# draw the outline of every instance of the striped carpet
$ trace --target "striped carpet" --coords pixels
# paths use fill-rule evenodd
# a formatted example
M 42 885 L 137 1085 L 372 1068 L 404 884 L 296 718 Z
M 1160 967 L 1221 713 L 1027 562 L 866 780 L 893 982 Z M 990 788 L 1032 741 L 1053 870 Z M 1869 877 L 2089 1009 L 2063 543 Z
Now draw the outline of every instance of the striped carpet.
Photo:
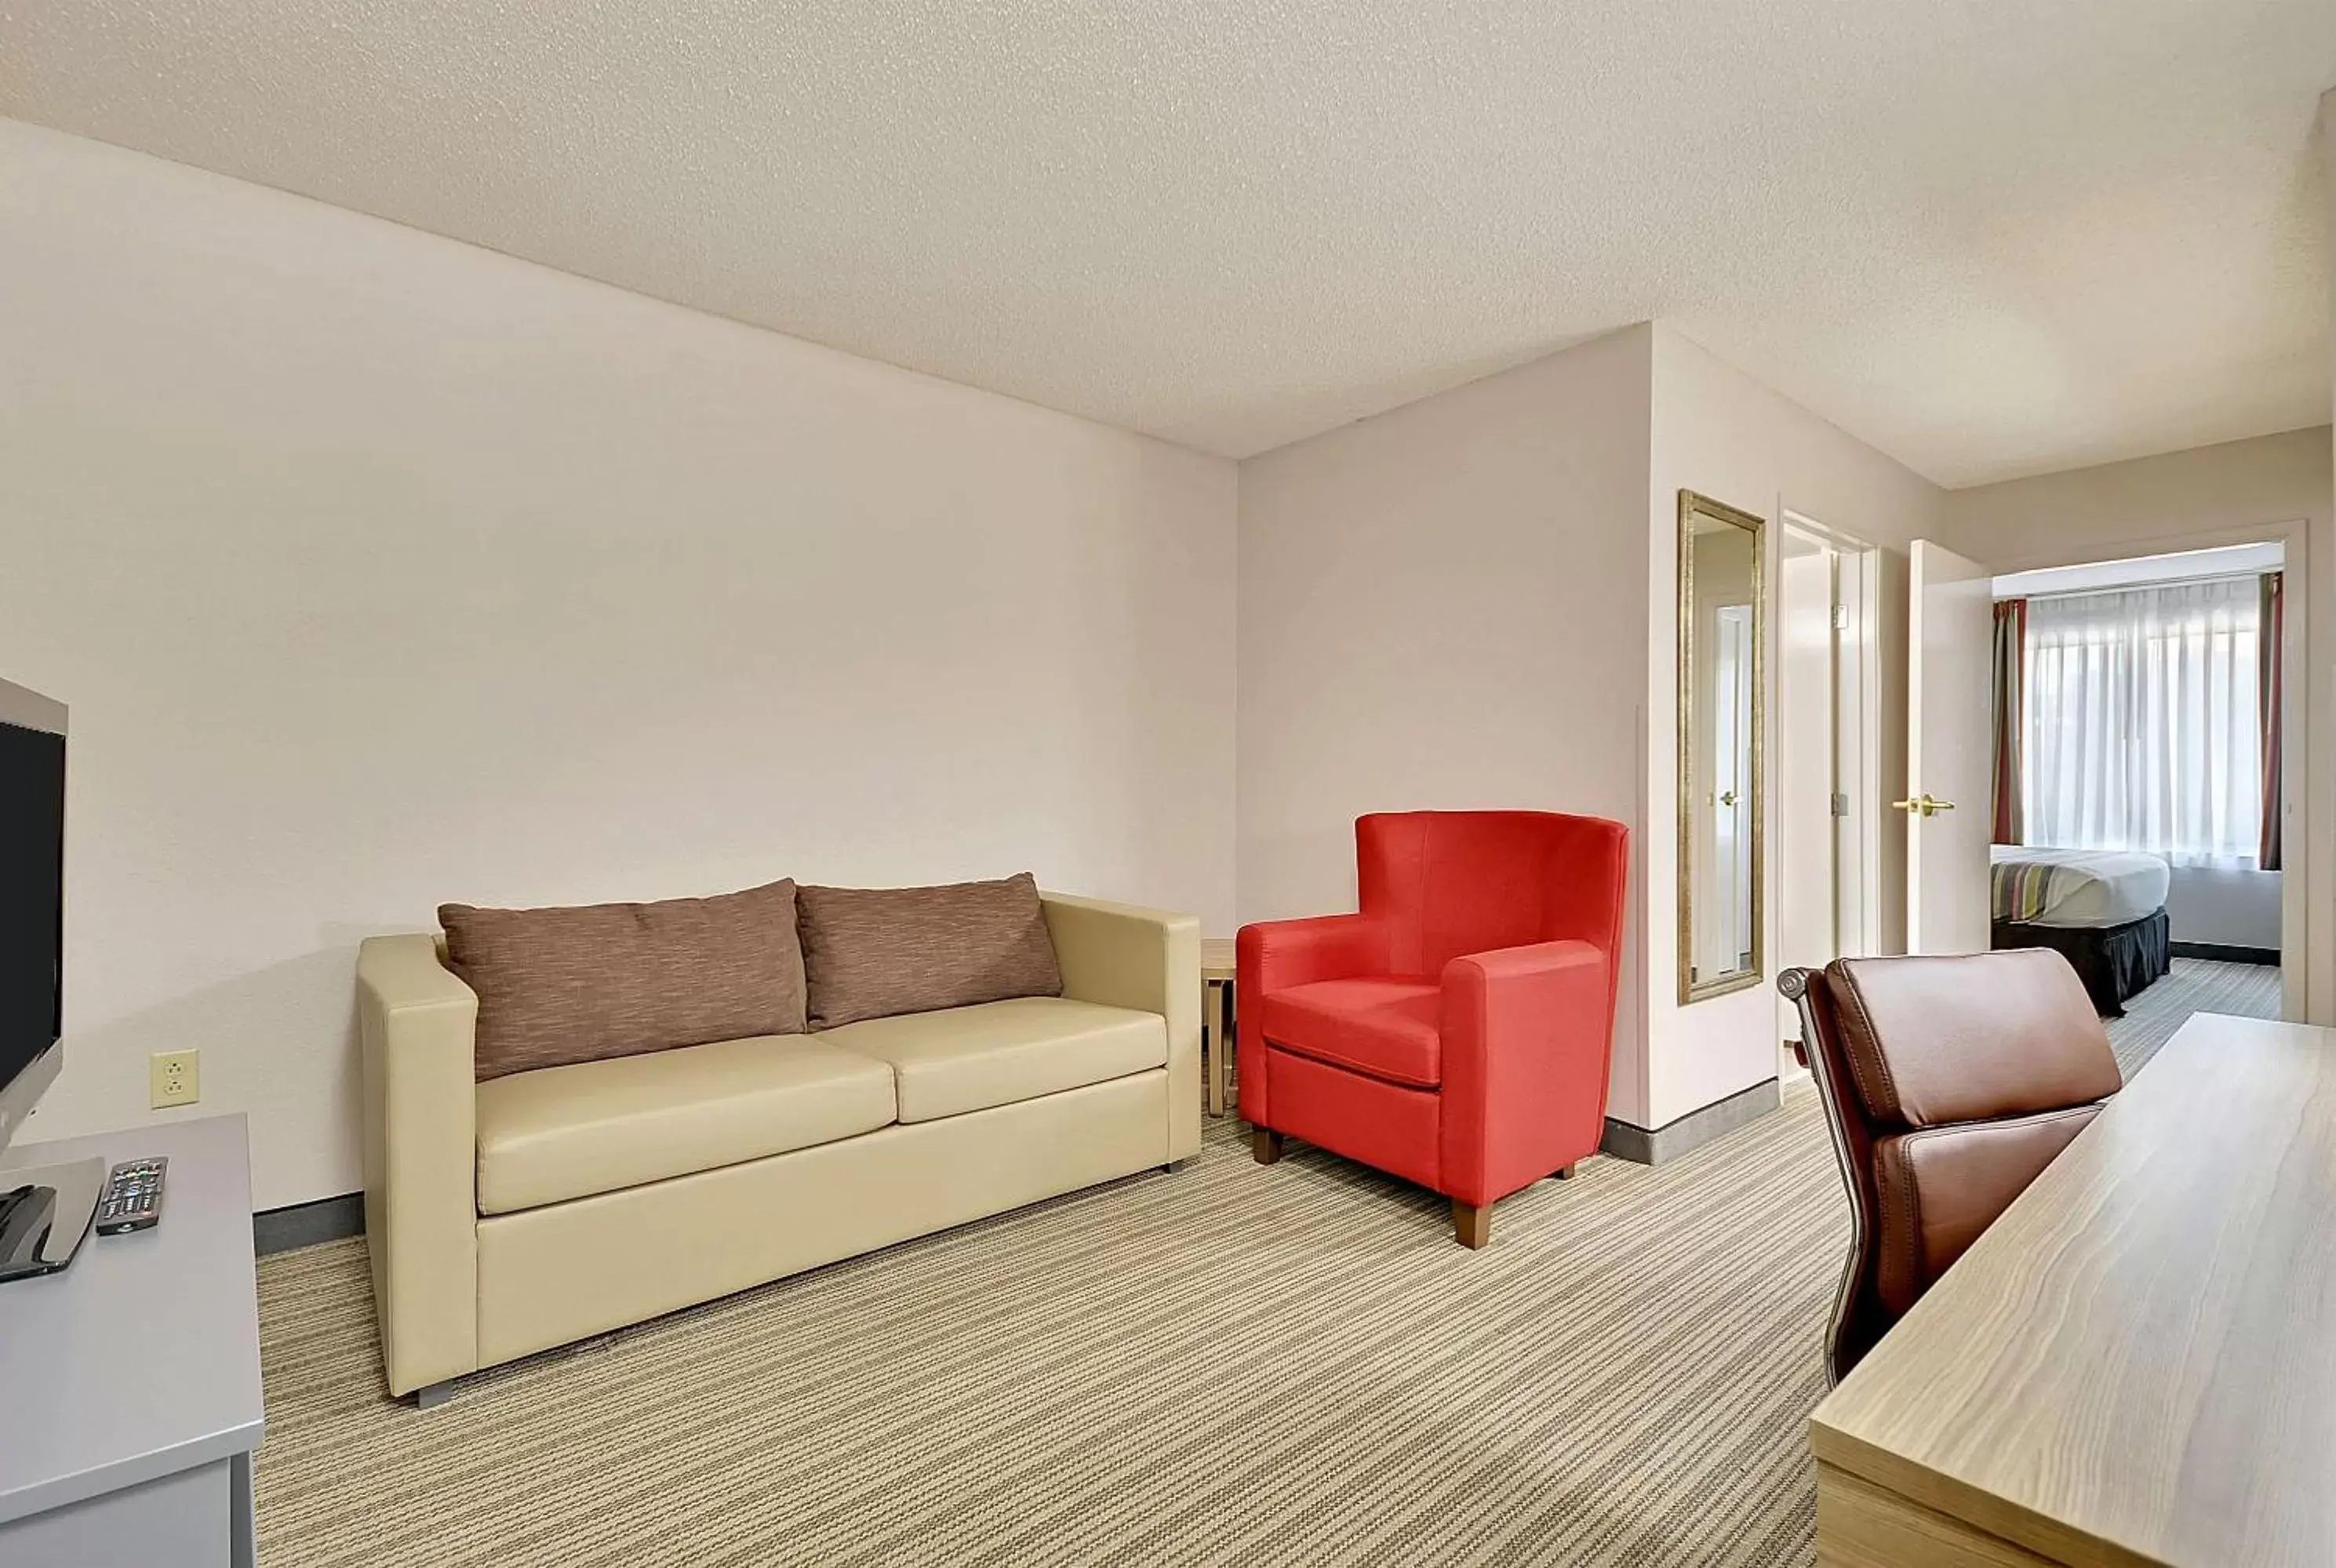
M 1199 1160 L 826 1269 L 628 1331 L 612 1342 L 472 1378 L 447 1407 L 419 1414 L 381 1396 L 361 1242 L 271 1257 L 262 1267 L 262 1331 L 270 1427 L 257 1474 L 262 1559 L 275 1568 L 332 1564 L 1604 1564 L 1772 1563 L 1809 1558 L 1814 1485 L 1799 1425 L 1820 1394 L 1818 1340 L 1845 1236 L 1845 1212 L 1812 1096 L 1797 1092 L 1782 1113 L 1656 1170 L 1601 1158 L 1500 1205 L 1489 1249 L 1457 1248 L 1442 1200 L 1309 1149 L 1260 1168 L 1231 1119 L 1213 1124 Z
M 1818 1347 L 1846 1234 L 1846 1213 L 1813 1094 L 1797 1086 L 1776 1115 L 1653 1170 L 1601 1157 L 1499 1206 L 1492 1247 L 1473 1255 L 1453 1244 L 1442 1200 L 1309 1149 L 1258 1168 L 1234 1120 L 1213 1123 L 1199 1161 L 855 1260 L 467 1381 L 451 1406 L 420 1414 L 381 1394 L 363 1242 L 340 1242 L 264 1260 L 260 1302 L 270 1430 L 257 1469 L 260 1542 L 270 1568 L 366 1564 L 1802 1564 L 1811 1561 L 1815 1495 L 1802 1423 L 1823 1392 Z M 2260 978 L 2185 962 L 2113 1027 L 2136 1066 L 2202 996 L 2230 1000 Z
M 2126 1018 L 2108 1023 L 2112 1044 L 2126 1078 L 2131 1079 L 2194 1012 L 2204 1011 L 2275 1019 L 2281 1009 L 2281 969 L 2276 967 L 2176 958 L 2173 960 L 2171 973 L 2127 1002 Z

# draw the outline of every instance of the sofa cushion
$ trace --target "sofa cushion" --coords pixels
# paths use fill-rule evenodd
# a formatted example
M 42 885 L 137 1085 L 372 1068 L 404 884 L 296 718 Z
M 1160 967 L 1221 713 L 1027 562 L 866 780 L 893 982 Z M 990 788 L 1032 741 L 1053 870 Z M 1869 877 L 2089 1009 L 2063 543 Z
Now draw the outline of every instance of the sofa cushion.
M 832 1028 L 863 1019 L 960 1007 L 1014 998 L 1060 996 L 1062 979 L 1035 879 L 1027 872 L 998 881 L 897 889 L 851 889 L 805 885 L 799 895 L 800 918 L 812 1028 Z
M 814 1038 L 889 1064 L 897 1077 L 899 1118 L 903 1124 L 931 1120 L 1038 1097 L 1166 1066 L 1166 1021 L 1157 1014 L 1058 998 L 1024 998 L 945 1010 L 873 1018 L 824 1032 Z
M 1319 981 L 1268 992 L 1263 998 L 1261 1029 L 1270 1044 L 1314 1059 L 1406 1086 L 1435 1087 L 1440 1085 L 1440 985 L 1422 979 L 1381 977 Z
M 714 898 L 507 911 L 450 903 L 440 908 L 450 967 L 479 997 L 473 1068 L 480 1081 L 518 1072 L 722 1040 L 804 1032 L 806 1025 L 803 963 L 796 926 L 796 886 L 785 881 Z
M 797 1036 L 730 1040 L 509 1075 L 481 1085 L 476 1091 L 478 1200 L 482 1213 L 509 1213 L 721 1167 L 871 1132 L 895 1120 L 894 1073 L 884 1064 L 807 1037 Z

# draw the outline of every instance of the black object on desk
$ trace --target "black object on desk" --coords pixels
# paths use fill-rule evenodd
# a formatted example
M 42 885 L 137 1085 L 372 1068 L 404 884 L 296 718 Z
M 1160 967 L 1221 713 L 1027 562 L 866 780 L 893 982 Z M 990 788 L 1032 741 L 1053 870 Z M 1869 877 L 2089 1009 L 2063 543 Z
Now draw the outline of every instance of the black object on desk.
M 151 1228 L 159 1221 L 168 1157 L 159 1156 L 124 1162 L 112 1167 L 96 1213 L 94 1227 L 100 1235 L 111 1235 Z

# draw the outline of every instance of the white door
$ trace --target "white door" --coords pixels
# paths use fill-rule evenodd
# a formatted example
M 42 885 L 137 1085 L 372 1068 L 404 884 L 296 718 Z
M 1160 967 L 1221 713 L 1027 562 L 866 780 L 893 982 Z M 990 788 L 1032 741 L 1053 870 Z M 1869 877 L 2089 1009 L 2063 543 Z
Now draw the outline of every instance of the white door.
M 1989 570 L 1924 540 L 1916 540 L 1910 554 L 1908 800 L 1897 803 L 1907 822 L 1908 950 L 1916 954 L 1986 951 L 1990 944 L 1992 747 L 1992 589 Z

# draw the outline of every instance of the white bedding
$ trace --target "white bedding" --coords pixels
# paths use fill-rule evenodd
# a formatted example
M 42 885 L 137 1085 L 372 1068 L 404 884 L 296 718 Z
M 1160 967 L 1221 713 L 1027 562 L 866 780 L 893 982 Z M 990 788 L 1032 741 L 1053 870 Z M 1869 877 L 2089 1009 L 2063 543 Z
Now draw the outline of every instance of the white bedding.
M 2164 906 L 2170 881 L 2169 862 L 2159 857 L 2141 852 L 2070 850 L 1998 844 L 1991 847 L 1995 916 L 1998 920 L 2024 918 L 2027 923 L 2055 928 L 2097 928 L 2121 925 L 2147 916 Z

